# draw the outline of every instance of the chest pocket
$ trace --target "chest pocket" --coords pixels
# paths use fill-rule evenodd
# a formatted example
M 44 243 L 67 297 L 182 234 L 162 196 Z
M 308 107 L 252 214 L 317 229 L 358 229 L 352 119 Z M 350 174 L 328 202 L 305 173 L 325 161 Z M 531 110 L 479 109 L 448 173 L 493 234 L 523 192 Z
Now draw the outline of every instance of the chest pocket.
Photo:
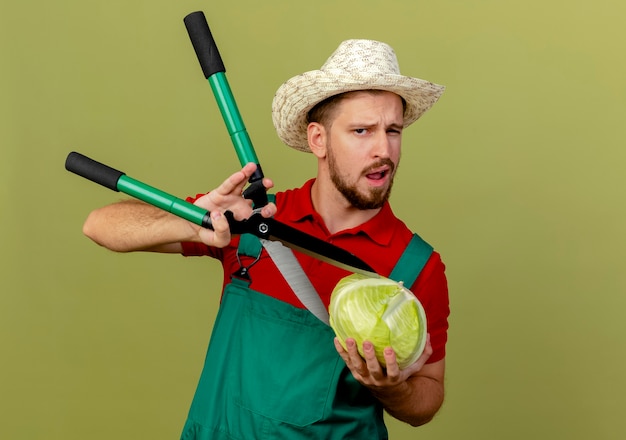
M 235 288 L 231 285 L 228 294 L 228 308 L 238 314 L 237 325 L 231 328 L 229 338 L 235 345 L 229 347 L 231 360 L 239 368 L 239 377 L 233 378 L 230 385 L 235 403 L 244 409 L 261 416 L 300 427 L 310 425 L 322 419 L 327 409 L 327 398 L 332 395 L 344 365 L 333 347 L 333 331 L 306 310 L 297 308 L 257 292 Z

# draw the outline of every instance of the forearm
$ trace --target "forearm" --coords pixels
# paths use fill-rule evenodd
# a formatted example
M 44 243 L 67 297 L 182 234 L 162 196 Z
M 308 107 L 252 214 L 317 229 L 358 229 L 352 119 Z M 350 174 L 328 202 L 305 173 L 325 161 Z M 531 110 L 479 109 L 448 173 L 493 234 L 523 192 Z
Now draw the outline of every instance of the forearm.
M 252 214 L 252 202 L 242 197 L 243 188 L 256 169 L 256 164 L 248 163 L 239 171 L 231 175 L 216 189 L 197 199 L 194 203 L 210 212 L 212 228 L 206 229 L 146 203 L 134 199 L 109 205 L 91 212 L 83 227 L 83 232 L 95 242 L 109 249 L 120 252 L 140 251 L 171 252 L 182 252 L 181 242 L 201 242 L 209 246 L 222 247 L 227 246 L 231 239 L 228 218 L 221 213 L 231 211 L 236 219 L 246 219 Z M 275 214 L 277 208 L 272 202 L 262 207 L 261 214 L 269 218 Z M 264 179 L 263 183 L 266 189 L 272 188 L 271 179 Z
M 197 240 L 197 227 L 189 222 L 158 208 L 136 200 L 128 200 L 100 208 L 90 214 L 84 224 L 83 229 L 84 234 L 100 245 L 117 252 L 146 251 L 180 252 L 180 241 L 192 241 Z
M 373 391 L 374 396 L 379 399 L 386 411 L 395 418 L 414 426 L 418 426 L 423 425 L 431 421 L 443 403 L 444 397 L 444 388 L 443 383 L 433 378 L 424 376 L 413 376 L 407 381 L 398 385 L 397 389 L 386 390 L 384 393 Z

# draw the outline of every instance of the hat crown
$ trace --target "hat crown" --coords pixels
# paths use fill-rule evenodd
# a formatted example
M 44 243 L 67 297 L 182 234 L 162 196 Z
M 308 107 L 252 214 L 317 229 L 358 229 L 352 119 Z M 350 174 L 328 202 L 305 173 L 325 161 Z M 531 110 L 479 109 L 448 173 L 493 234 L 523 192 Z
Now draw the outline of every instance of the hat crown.
M 371 40 L 354 39 L 343 41 L 328 59 L 320 69 L 322 71 L 338 71 L 349 72 L 360 75 L 400 75 L 400 70 L 396 55 L 393 49 L 386 43 Z

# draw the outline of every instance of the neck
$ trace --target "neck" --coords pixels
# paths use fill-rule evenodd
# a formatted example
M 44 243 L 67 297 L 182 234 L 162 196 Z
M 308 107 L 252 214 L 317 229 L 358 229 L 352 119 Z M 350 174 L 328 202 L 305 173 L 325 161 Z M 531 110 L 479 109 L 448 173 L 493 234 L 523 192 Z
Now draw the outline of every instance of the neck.
M 358 209 L 351 205 L 329 180 L 318 179 L 313 184 L 311 194 L 314 209 L 322 218 L 328 231 L 332 234 L 358 226 L 366 222 L 375 216 L 379 212 L 381 208 L 365 210 Z

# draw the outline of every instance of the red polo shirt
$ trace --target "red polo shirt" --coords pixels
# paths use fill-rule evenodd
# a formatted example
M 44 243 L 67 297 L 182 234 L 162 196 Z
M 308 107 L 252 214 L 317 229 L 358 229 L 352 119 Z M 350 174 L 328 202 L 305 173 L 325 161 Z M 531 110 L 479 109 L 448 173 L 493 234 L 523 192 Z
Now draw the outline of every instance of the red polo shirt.
M 321 216 L 314 210 L 311 197 L 312 178 L 300 188 L 276 193 L 277 212 L 275 219 L 351 252 L 363 260 L 379 274 L 388 276 L 412 237 L 412 232 L 393 213 L 388 202 L 377 215 L 362 225 L 332 234 L 328 231 Z M 448 292 L 444 266 L 438 253 L 434 251 L 411 289 L 424 307 L 427 317 L 428 327 L 434 352 L 428 363 L 444 359 L 447 336 L 449 308 Z M 239 258 L 244 266 L 253 265 L 248 269 L 251 280 L 250 288 L 300 308 L 304 307 L 280 273 L 264 249 L 260 259 L 253 264 L 254 259 L 247 257 Z M 347 276 L 349 272 L 300 253 L 294 252 L 302 267 L 324 303 L 328 306 L 333 288 L 342 277 Z M 223 248 L 212 248 L 200 243 L 183 243 L 183 255 L 188 256 L 210 256 L 221 260 L 224 270 L 224 285 L 230 282 L 230 275 L 240 268 L 237 256 L 238 236 L 234 236 L 230 244 Z M 193 202 L 201 195 L 186 200 Z

